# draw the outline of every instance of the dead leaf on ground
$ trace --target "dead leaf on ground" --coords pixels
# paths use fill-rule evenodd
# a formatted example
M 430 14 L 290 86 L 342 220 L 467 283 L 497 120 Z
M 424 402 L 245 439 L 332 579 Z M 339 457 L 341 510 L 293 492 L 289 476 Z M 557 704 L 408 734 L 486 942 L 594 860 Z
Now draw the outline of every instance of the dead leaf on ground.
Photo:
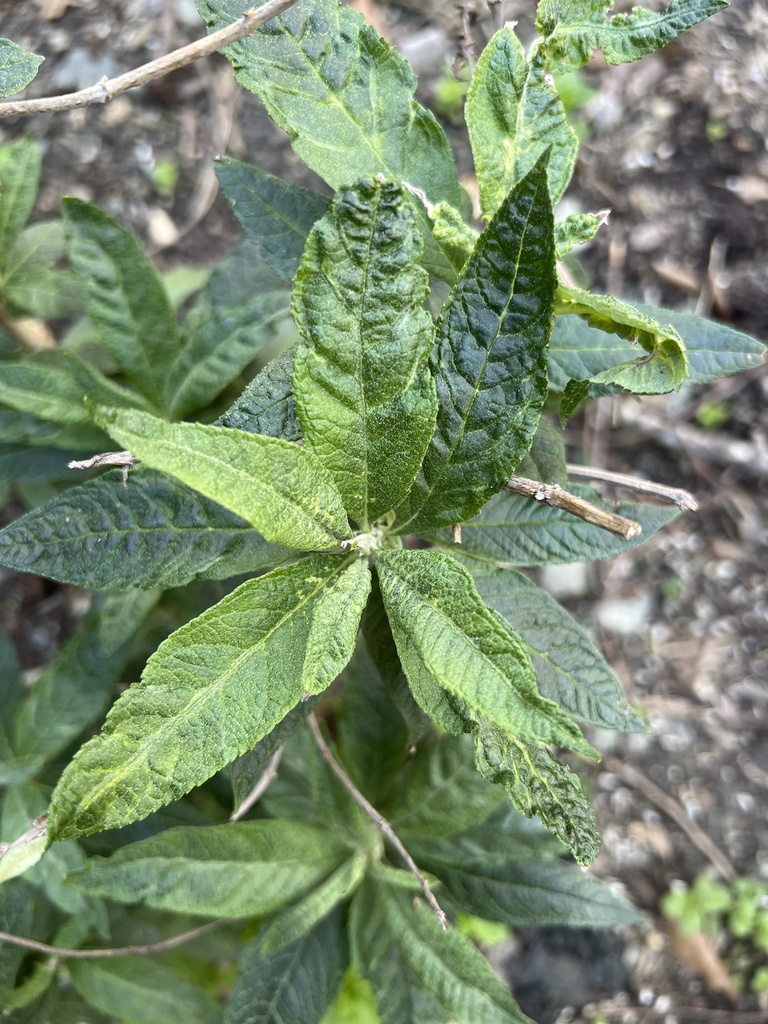
M 691 970 L 706 983 L 711 990 L 722 994 L 735 1002 L 738 998 L 739 994 L 724 962 L 717 952 L 711 939 L 702 933 L 684 934 L 671 921 L 669 925 L 672 942 L 672 947 L 679 961 Z

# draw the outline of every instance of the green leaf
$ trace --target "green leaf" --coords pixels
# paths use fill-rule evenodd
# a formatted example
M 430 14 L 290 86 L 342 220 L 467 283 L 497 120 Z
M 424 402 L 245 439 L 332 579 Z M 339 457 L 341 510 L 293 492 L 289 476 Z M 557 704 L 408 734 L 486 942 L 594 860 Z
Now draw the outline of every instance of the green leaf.
M 627 702 L 618 679 L 582 628 L 556 600 L 521 573 L 511 570 L 497 570 L 489 567 L 473 571 L 473 577 L 479 593 L 483 600 L 507 619 L 512 627 L 517 630 L 529 648 L 539 690 L 544 696 L 554 701 L 578 720 L 603 728 L 632 732 L 645 732 L 645 727 Z
M 78 891 L 128 904 L 142 903 L 153 908 L 210 917 L 249 917 L 269 914 L 314 888 L 343 862 L 348 854 L 330 832 L 301 822 L 282 820 L 261 820 L 203 827 L 183 826 L 169 829 L 150 838 L 121 847 L 110 858 L 91 858 L 83 869 L 71 875 L 69 881 Z
M 67 233 L 69 258 L 82 282 L 84 303 L 89 317 L 99 332 L 103 346 L 128 380 L 158 408 L 162 408 L 166 382 L 179 350 L 179 343 L 173 311 L 160 276 L 146 255 L 137 237 L 98 207 L 74 198 L 63 200 L 62 210 Z
M 432 434 L 437 410 L 434 384 L 428 370 L 422 367 L 433 345 L 432 318 L 422 305 L 429 292 L 428 275 L 418 264 L 422 246 L 404 188 L 394 183 L 376 179 L 339 192 L 328 215 L 314 227 L 293 289 L 294 318 L 305 342 L 298 347 L 293 366 L 294 393 L 307 449 L 315 453 L 334 477 L 349 515 L 366 532 L 380 516 L 392 509 L 408 494 Z
M 444 736 L 432 747 L 418 753 L 407 779 L 407 784 L 399 788 L 397 796 L 387 811 L 387 816 L 398 835 L 409 840 L 439 838 L 465 831 L 485 819 L 504 798 L 502 792 L 481 778 L 472 764 L 471 744 L 466 736 L 459 738 Z
M 599 48 L 606 63 L 616 65 L 636 60 L 666 45 L 687 29 L 729 5 L 725 0 L 673 0 L 659 13 L 640 7 L 634 7 L 630 13 L 615 14 L 610 20 L 606 14 L 614 5 L 613 0 L 539 0 L 536 22 L 538 30 L 544 38 L 540 45 L 551 71 L 575 71 L 588 62 L 594 49 Z
M 91 423 L 78 424 L 66 426 L 43 420 L 32 414 L 0 406 L 0 442 L 31 446 L 39 450 L 33 455 L 43 457 L 43 449 L 49 446 L 60 451 L 60 461 L 57 469 L 64 469 L 63 459 L 82 458 L 96 450 L 103 450 L 109 443 L 107 435 Z M 31 466 L 26 472 L 32 474 L 36 472 Z M 67 475 L 74 479 L 69 471 Z
M 461 522 L 476 514 L 489 497 L 501 488 L 529 448 L 546 394 L 546 354 L 555 284 L 552 219 L 545 162 L 540 161 L 521 183 L 511 192 L 479 240 L 440 316 L 432 365 L 439 400 L 438 425 L 412 492 L 398 516 L 399 531 L 417 532 L 427 528 Z
M 556 743 L 588 754 L 592 752 L 578 728 L 556 704 L 539 696 L 532 667 L 524 642 L 481 602 L 469 572 L 448 555 L 426 550 L 392 550 L 375 552 L 374 557 L 386 609 L 402 663 L 412 689 L 424 675 L 459 701 L 462 715 L 471 720 L 482 715 L 504 732 L 535 741 Z
M 269 954 L 299 939 L 312 929 L 340 903 L 350 897 L 360 884 L 368 868 L 368 854 L 360 854 L 348 860 L 326 879 L 292 906 L 280 911 L 260 934 L 262 951 Z
M 151 467 L 167 473 L 255 525 L 267 540 L 302 550 L 334 548 L 351 535 L 347 518 L 334 482 L 317 458 L 304 449 L 284 440 L 194 423 L 169 424 L 141 412 L 100 408 L 94 411 L 94 419 L 137 458 Z
M 0 253 L 5 259 L 16 241 L 32 211 L 37 195 L 41 164 L 41 153 L 37 144 L 30 138 L 23 138 L 15 143 L 0 148 Z M 2 51 L 0 47 L 0 65 L 2 62 Z
M 16 484 L 37 483 L 65 480 L 69 483 L 78 478 L 68 466 L 69 461 L 82 458 L 84 453 L 71 451 L 67 452 L 56 448 L 44 449 L 37 448 L 31 453 L 28 445 L 0 445 L 0 483 Z
M 264 953 L 258 937 L 247 946 L 240 961 L 238 973 L 224 1018 L 225 1024 L 318 1024 L 340 987 L 348 961 L 347 941 L 341 913 L 336 911 L 293 944 L 276 952 Z
M 119 958 L 92 960 L 73 960 L 69 966 L 69 975 L 76 990 L 93 1006 L 110 1015 L 117 1013 L 121 1020 L 129 1020 L 134 1024 L 199 1024 L 219 1024 L 222 1019 L 222 1010 L 207 993 L 181 973 L 143 956 L 124 956 Z
M 409 891 L 369 878 L 359 888 L 352 901 L 349 924 L 354 967 L 372 984 L 382 1024 L 438 1024 L 449 1019 L 460 1024 L 529 1024 L 505 986 L 496 978 L 487 962 L 471 942 L 454 929 L 443 932 L 431 908 L 421 902 L 416 907 Z
M 245 572 L 256 572 L 282 563 L 297 552 L 268 542 L 244 520 L 173 479 L 154 471 L 140 468 L 131 473 L 129 486 L 123 486 L 121 471 L 113 471 L 74 487 L 16 520 L 0 532 L 0 563 L 19 572 L 31 572 L 78 586 L 100 590 L 181 586 L 196 578 L 223 579 Z
M 61 752 L 102 715 L 112 698 L 128 658 L 133 635 L 157 602 L 159 594 L 134 591 L 126 594 L 112 594 L 99 598 L 77 632 L 60 649 L 32 686 L 15 722 L 13 746 L 17 754 L 35 762 L 38 767 Z
M 346 972 L 341 988 L 325 1016 L 322 1019 L 321 1024 L 382 1024 L 376 1009 L 375 999 L 370 984 L 351 967 Z
M 185 343 L 170 371 L 166 389 L 166 405 L 172 418 L 179 419 L 210 404 L 230 382 L 248 366 L 264 346 L 274 338 L 280 323 L 290 313 L 290 297 L 287 291 L 275 287 L 279 282 L 259 268 L 257 254 L 251 243 L 243 243 L 236 252 L 216 268 L 209 279 L 207 288 L 184 323 Z
M 563 852 L 562 844 L 549 833 L 536 818 L 527 818 L 506 800 L 483 821 L 464 832 L 441 839 L 422 840 L 410 840 L 409 844 L 415 851 L 428 850 L 432 855 L 450 863 L 464 861 L 468 863 L 478 861 L 488 867 L 500 867 L 517 860 L 551 860 L 560 857 Z
M 35 896 L 34 889 L 21 879 L 14 879 L 0 886 L 0 931 L 24 937 L 31 937 L 33 925 L 33 915 L 35 908 Z M 25 951 L 20 947 L 3 942 L 0 946 L 0 1005 L 4 1004 L 6 999 L 13 991 L 17 974 Z
M 643 534 L 629 540 L 596 527 L 564 511 L 507 491 L 502 492 L 490 501 L 479 515 L 462 527 L 462 541 L 460 549 L 452 545 L 450 531 L 430 533 L 430 537 L 457 554 L 493 564 L 499 568 L 526 567 L 601 559 L 632 549 L 672 522 L 680 513 L 677 508 L 632 501 L 621 502 L 617 507 L 606 504 L 592 488 L 578 483 L 569 483 L 568 490 L 597 506 L 632 519 L 642 526 Z
M 561 260 L 577 245 L 585 244 L 595 236 L 599 228 L 605 221 L 606 214 L 576 213 L 568 216 L 562 221 L 555 224 L 555 241 L 556 259 Z
M 483 859 L 468 860 L 462 850 L 445 843 L 435 850 L 430 843 L 423 842 L 414 847 L 420 866 L 438 877 L 452 902 L 462 911 L 515 928 L 560 925 L 572 927 L 604 928 L 639 922 L 643 917 L 628 902 L 613 895 L 608 886 L 594 877 L 556 859 L 548 858 L 511 859 L 505 864 L 489 864 Z
M 276 177 L 255 166 L 225 156 L 215 161 L 214 168 L 221 190 L 230 205 L 235 216 L 249 239 L 258 245 L 262 258 L 285 283 L 290 285 L 298 269 L 306 242 L 313 225 L 327 212 L 330 201 L 324 196 L 282 178 Z
M 492 723 L 479 721 L 475 730 L 475 763 L 480 774 L 490 782 L 503 785 L 513 805 L 526 816 L 537 815 L 546 828 L 569 848 L 578 863 L 584 866 L 591 864 L 599 852 L 600 841 L 592 808 L 584 794 L 577 776 L 553 757 L 546 746 L 505 734 Z
M 23 702 L 26 693 L 21 674 L 21 668 L 15 646 L 5 631 L 0 629 L 0 706 L 3 710 L 0 716 L 0 784 L 3 784 L 3 776 L 5 769 L 5 763 L 15 757 L 12 736 L 12 727 L 16 713 Z
M 61 840 L 136 821 L 191 790 L 250 748 L 270 732 L 307 692 L 319 693 L 335 679 L 350 658 L 371 581 L 366 561 L 345 556 L 318 555 L 249 581 L 170 636 L 149 659 L 141 681 L 126 691 L 113 707 L 101 734 L 86 743 L 66 769 L 52 799 L 49 823 L 50 835 Z
M 433 203 L 445 200 L 457 208 L 461 205 L 456 170 L 446 136 L 432 114 L 412 99 L 417 80 L 406 61 L 357 13 L 331 0 L 302 0 L 249 37 L 225 49 L 241 85 L 260 96 L 271 118 L 290 135 L 297 155 L 335 190 L 363 177 L 382 175 L 422 189 Z M 212 30 L 228 25 L 242 15 L 242 0 L 197 0 L 198 11 Z M 431 237 L 425 214 L 420 210 L 427 234 L 424 264 L 438 276 L 452 281 L 455 274 Z
M 533 438 L 530 450 L 516 468 L 516 475 L 549 483 L 555 483 L 565 487 L 567 483 L 566 451 L 562 433 L 546 418 L 541 418 Z
M 36 77 L 40 64 L 44 61 L 44 57 L 26 50 L 7 38 L 0 38 L 0 96 L 10 96 L 22 90 Z
M 253 433 L 295 441 L 301 439 L 301 430 L 293 396 L 292 369 L 295 348 L 291 347 L 269 362 L 246 387 L 242 394 L 233 404 L 214 424 Z
M 42 221 L 22 231 L 9 251 L 5 263 L 2 286 L 4 300 L 11 309 L 44 319 L 65 316 L 80 309 L 79 283 L 72 272 L 53 270 L 53 266 L 64 256 L 66 249 L 62 222 L 58 221 Z
M 521 181 L 545 151 L 551 147 L 548 176 L 552 207 L 560 199 L 571 178 L 578 149 L 578 139 L 568 121 L 563 103 L 542 59 L 536 54 L 529 64 L 512 27 L 506 26 L 496 33 L 483 51 L 475 69 L 467 98 L 465 112 L 478 180 L 483 215 L 487 220 L 493 216 L 511 189 Z

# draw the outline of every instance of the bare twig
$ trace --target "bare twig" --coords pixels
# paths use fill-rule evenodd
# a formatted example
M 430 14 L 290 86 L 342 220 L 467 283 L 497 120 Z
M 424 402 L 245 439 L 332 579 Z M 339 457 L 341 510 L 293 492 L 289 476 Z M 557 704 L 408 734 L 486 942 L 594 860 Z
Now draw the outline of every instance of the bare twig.
M 28 845 L 45 834 L 47 826 L 47 813 L 32 820 L 30 827 L 22 836 L 11 842 L 0 843 L 0 859 L 19 847 Z
M 315 715 L 311 713 L 307 719 L 310 728 L 321 755 L 329 767 L 356 802 L 373 821 L 385 837 L 396 849 L 404 862 L 417 879 L 428 903 L 437 916 L 443 930 L 447 932 L 447 923 L 446 916 L 436 899 L 428 881 L 414 861 L 395 832 L 392 826 L 356 787 L 335 758 L 324 739 Z
M 502 6 L 504 0 L 486 0 L 486 4 L 491 14 L 495 31 L 499 31 L 503 26 L 504 20 Z
M 581 498 L 566 491 L 557 484 L 548 484 L 513 475 L 509 480 L 506 486 L 509 491 L 531 498 L 555 508 L 559 508 L 593 525 L 631 540 L 642 533 L 642 526 L 633 520 L 603 510 Z
M 69 959 L 85 959 L 108 958 L 130 955 L 147 955 L 180 946 L 218 927 L 223 923 L 223 919 L 203 925 L 191 930 L 153 944 L 99 949 L 73 949 L 56 947 L 40 942 L 0 931 L 0 941 L 46 954 Z
M 462 29 L 458 39 L 458 52 L 454 67 L 454 71 L 458 70 L 458 66 L 463 62 L 469 67 L 470 72 L 473 72 L 476 64 L 475 40 L 472 30 L 474 24 L 477 19 L 477 11 L 475 3 L 470 0 L 470 2 L 456 4 L 461 18 Z
M 0 118 L 8 116 L 58 112 L 96 104 L 105 104 L 121 93 L 145 84 L 192 63 L 250 35 L 257 29 L 292 6 L 298 0 L 269 0 L 261 8 L 246 11 L 236 22 L 207 36 L 133 70 L 111 79 L 105 77 L 95 85 L 67 95 L 28 100 L 11 101 L 0 104 Z
M 274 753 L 262 775 L 237 810 L 232 813 L 229 819 L 230 822 L 235 822 L 241 819 L 260 798 L 277 776 L 277 770 L 285 748 L 281 745 Z
M 607 770 L 620 777 L 628 784 L 641 793 L 676 823 L 686 834 L 691 841 L 712 864 L 718 872 L 726 881 L 731 882 L 736 878 L 736 871 L 729 859 L 710 838 L 686 813 L 682 806 L 673 798 L 634 767 L 613 758 L 605 758 L 603 763 Z
M 625 474 L 617 473 L 593 467 L 571 464 L 566 466 L 569 477 L 573 476 L 612 483 L 632 490 L 638 493 L 647 493 L 677 505 L 682 511 L 697 511 L 698 503 L 693 495 L 686 490 L 648 481 Z

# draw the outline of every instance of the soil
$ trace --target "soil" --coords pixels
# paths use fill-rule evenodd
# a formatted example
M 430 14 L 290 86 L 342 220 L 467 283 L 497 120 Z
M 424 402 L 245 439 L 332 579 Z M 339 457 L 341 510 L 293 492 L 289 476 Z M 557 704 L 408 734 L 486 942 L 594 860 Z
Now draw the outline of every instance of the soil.
M 692 490 L 701 506 L 637 550 L 608 562 L 546 574 L 543 580 L 594 635 L 634 704 L 646 714 L 651 732 L 628 737 L 606 733 L 591 738 L 606 757 L 600 766 L 582 765 L 605 842 L 593 871 L 622 890 L 648 915 L 648 925 L 616 935 L 538 929 L 516 935 L 511 946 L 493 956 L 536 1021 L 655 1021 L 768 1020 L 756 997 L 729 992 L 722 973 L 735 944 L 723 934 L 699 948 L 675 935 L 659 913 L 659 899 L 672 887 L 703 872 L 768 879 L 768 378 L 759 367 L 743 375 L 658 400 L 600 399 L 567 433 L 573 459 Z M 768 2 L 743 0 L 639 64 L 609 69 L 596 58 L 583 74 L 596 93 L 575 115 L 586 132 L 567 211 L 611 209 L 610 223 L 579 256 L 595 290 L 710 314 L 768 342 Z M 228 64 L 215 56 L 105 106 L 0 123 L 0 142 L 29 132 L 45 149 L 43 180 L 36 216 L 53 216 L 63 194 L 94 200 L 138 231 L 162 268 L 215 261 L 231 250 L 241 233 L 216 189 L 210 160 L 221 151 L 328 192 L 294 156 L 285 135 L 272 125 L 255 98 L 233 87 Z M 140 64 L 203 34 L 191 0 L 38 0 L 22 3 L 0 0 L 2 34 L 47 57 L 27 96 L 70 91 Z M 454 57 L 462 21 L 453 3 L 423 0 L 389 2 L 358 2 L 416 66 L 425 103 Z M 24 666 L 31 671 L 46 661 L 75 622 L 79 592 L 30 577 L 0 576 L 0 620 L 20 642 Z M 180 179 L 171 197 L 158 194 L 154 170 L 164 158 L 176 162 Z M 533 4 L 507 0 L 503 12 L 526 41 Z M 472 168 L 464 131 L 448 124 L 463 173 Z M 477 3 L 476 50 L 492 31 L 491 16 Z M 751 954 L 748 971 L 768 961 Z

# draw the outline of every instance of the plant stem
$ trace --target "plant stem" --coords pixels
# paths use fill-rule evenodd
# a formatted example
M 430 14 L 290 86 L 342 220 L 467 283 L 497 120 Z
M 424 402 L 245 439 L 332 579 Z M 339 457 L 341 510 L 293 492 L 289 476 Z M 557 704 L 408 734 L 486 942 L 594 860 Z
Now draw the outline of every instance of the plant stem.
M 626 487 L 636 492 L 650 494 L 675 504 L 683 511 L 697 511 L 698 503 L 693 495 L 685 490 L 641 479 L 625 474 L 617 473 L 593 467 L 571 464 L 567 464 L 567 471 L 569 476 L 574 476 L 611 483 Z
M 320 753 L 330 768 L 355 801 L 372 820 L 388 841 L 394 846 L 409 869 L 418 880 L 427 901 L 439 920 L 443 931 L 447 931 L 447 923 L 446 916 L 435 897 L 428 881 L 406 849 L 391 825 L 357 788 L 335 758 L 324 739 L 315 715 L 311 712 L 307 720 Z
M 106 958 L 130 955 L 147 955 L 180 946 L 220 926 L 224 921 L 218 920 L 153 944 L 99 949 L 86 949 L 82 950 L 57 947 L 0 931 L 0 942 L 5 942 L 35 951 L 59 957 L 73 959 L 85 959 Z
M 248 10 L 235 22 L 207 36 L 137 68 L 111 79 L 105 77 L 97 84 L 67 95 L 0 103 L 0 118 L 14 115 L 23 116 L 39 113 L 54 113 L 96 104 L 105 104 L 121 93 L 145 84 L 192 63 L 250 35 L 257 29 L 292 6 L 298 0 L 270 0 L 257 10 Z
M 284 751 L 284 746 L 280 746 L 272 756 L 265 770 L 255 785 L 238 808 L 230 815 L 229 822 L 235 822 L 242 818 L 260 798 L 278 774 L 277 770 Z
M 531 498 L 555 508 L 559 508 L 593 525 L 631 540 L 642 533 L 642 526 L 635 521 L 604 510 L 565 490 L 557 484 L 548 484 L 520 477 L 512 476 L 506 485 L 507 490 Z

